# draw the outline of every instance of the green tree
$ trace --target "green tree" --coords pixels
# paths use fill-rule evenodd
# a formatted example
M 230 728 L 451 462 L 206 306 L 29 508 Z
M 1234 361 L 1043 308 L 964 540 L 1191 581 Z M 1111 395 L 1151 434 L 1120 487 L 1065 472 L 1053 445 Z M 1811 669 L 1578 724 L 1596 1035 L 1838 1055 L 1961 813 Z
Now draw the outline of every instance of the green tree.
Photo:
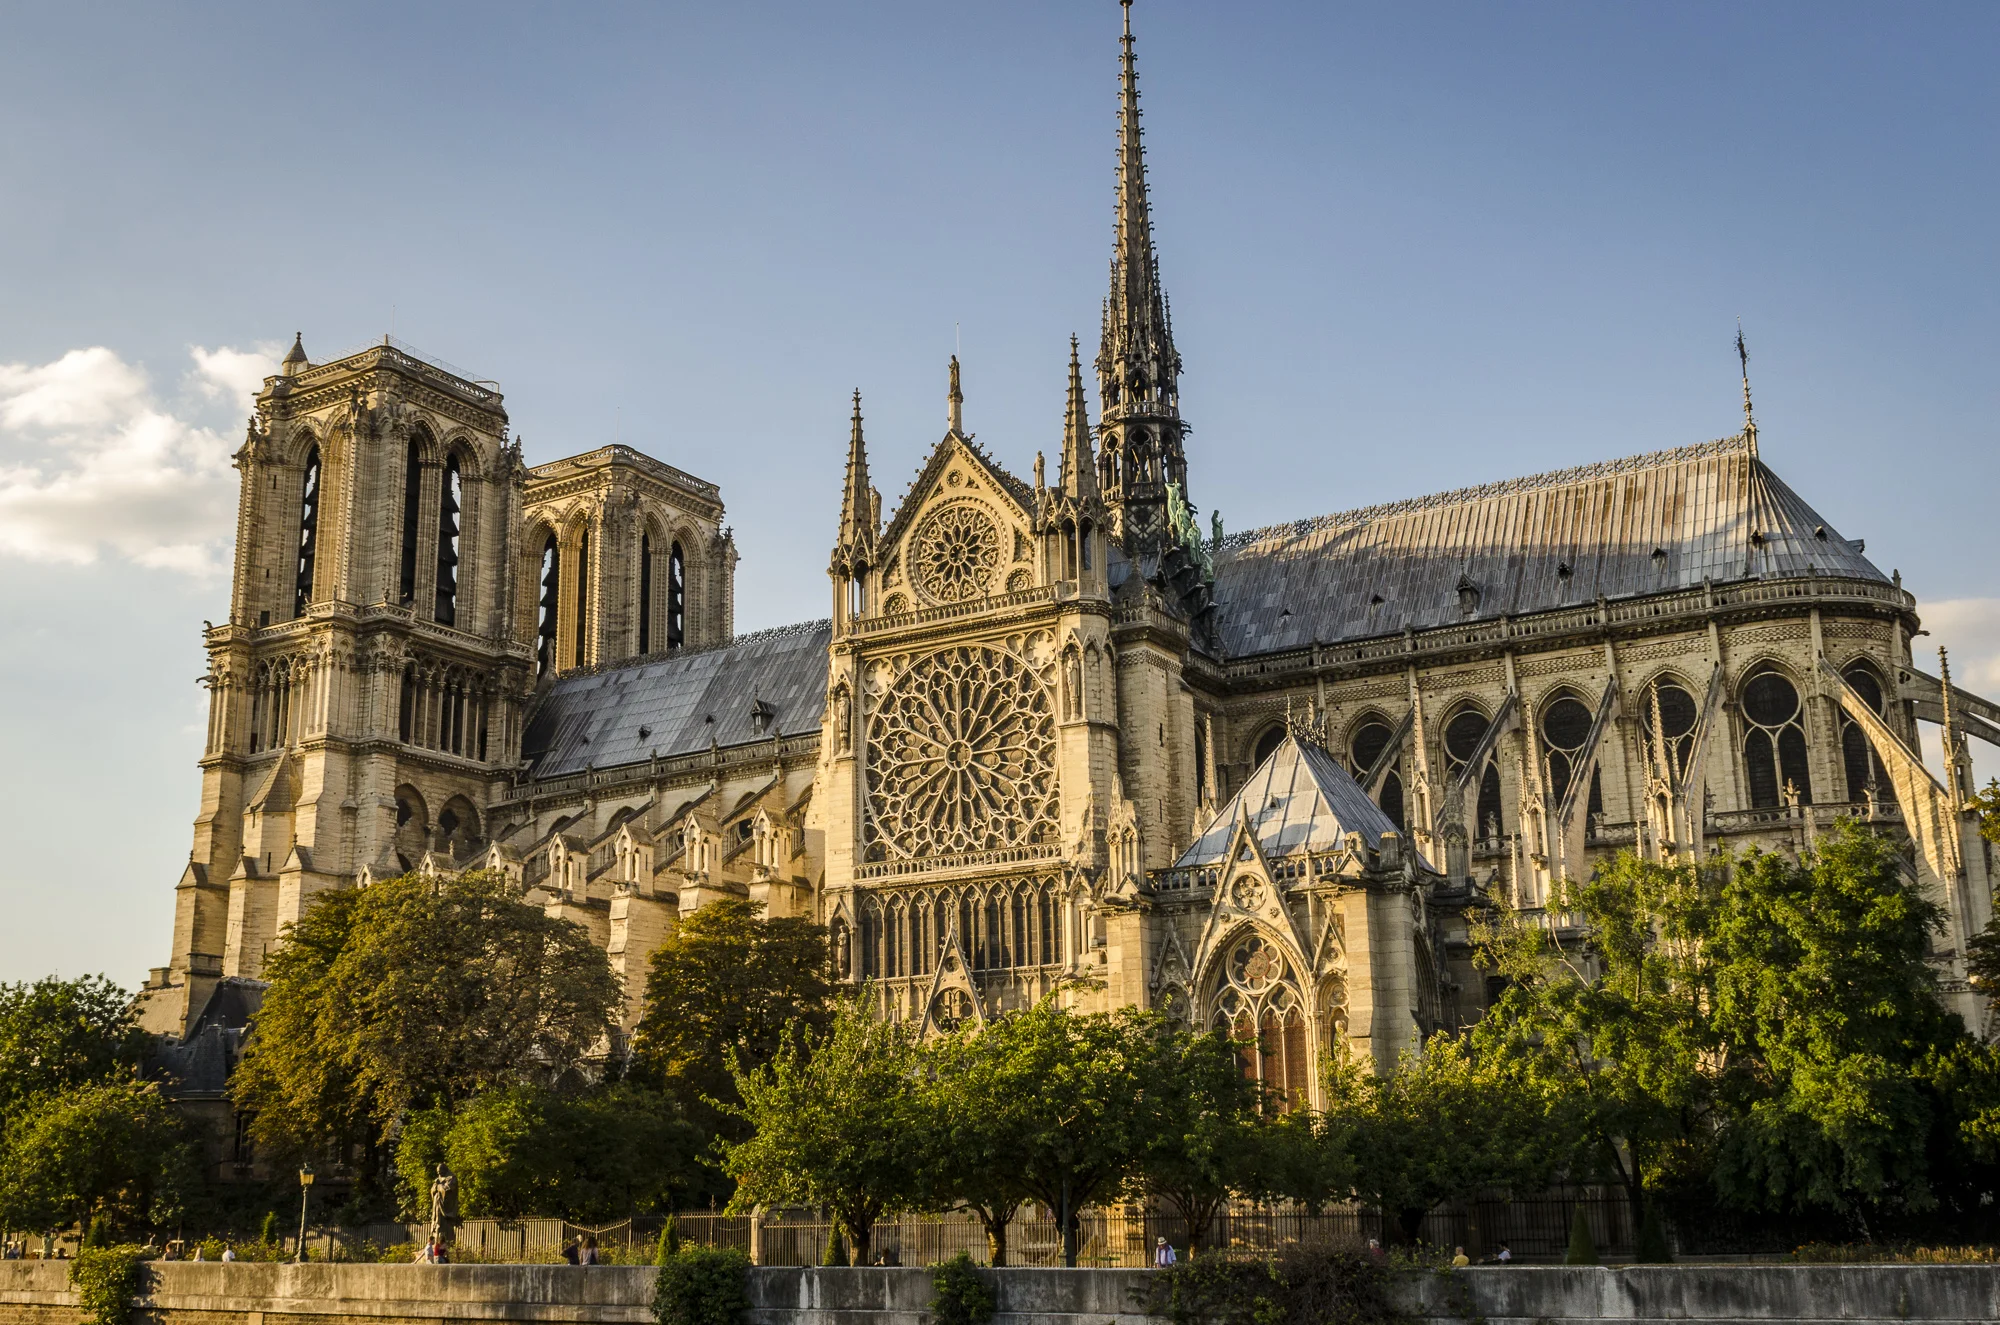
M 1893 844 L 1845 820 L 1803 859 L 1753 852 L 1733 869 L 1707 947 L 1714 965 L 1714 1025 L 1727 1053 L 1752 1059 L 1748 1089 L 1723 1138 L 1717 1175 L 1723 1191 L 1743 1204 L 1797 1210 L 1815 1207 L 1854 1211 L 1868 1205 L 1921 1211 L 1934 1202 L 1926 1159 L 1934 1127 L 1944 1120 L 1944 1107 L 1925 1079 L 1924 1064 L 1964 1038 L 1963 1025 L 1943 1007 L 1927 953 L 1929 936 L 1942 928 L 1942 912 L 1906 879 Z
M 1018 1150 L 1026 1130 L 1035 1083 L 1024 1077 L 999 1038 L 969 1023 L 950 1035 L 936 1038 L 923 1047 L 918 1105 L 924 1117 L 919 1131 L 929 1139 L 921 1180 L 925 1204 L 969 1210 L 979 1219 L 988 1239 L 990 1265 L 1006 1265 L 1008 1228 L 1029 1193 L 1018 1175 Z
M 269 985 L 243 1060 L 230 1083 L 236 1108 L 251 1114 L 257 1143 L 280 1156 L 362 1151 L 362 1184 L 384 1197 L 390 1164 L 384 1135 L 408 1112 L 451 1107 L 486 1089 L 527 1080 L 560 1081 L 608 1035 L 619 988 L 607 960 L 583 928 L 522 901 L 509 880 L 495 872 L 473 871 L 454 876 L 407 875 L 360 890 L 337 890 L 316 896 L 265 966 Z
M 151 1040 L 137 1025 L 131 996 L 102 976 L 86 976 L 72 981 L 50 977 L 31 983 L 0 983 L 0 1125 L 33 1097 L 88 1083 L 133 1076 L 144 1059 Z
M 686 918 L 652 956 L 633 1053 L 633 1078 L 663 1090 L 702 1128 L 740 1141 L 745 1136 L 733 1107 L 741 1104 L 730 1062 L 750 1070 L 772 1061 L 795 1026 L 814 1036 L 827 1026 L 833 999 L 826 928 L 803 918 L 763 918 L 761 903 L 725 897 L 705 905 Z
M 986 1029 L 1012 1078 L 1033 1084 L 1024 1097 L 1014 1156 L 1022 1187 L 1054 1212 L 1062 1238 L 1064 1265 L 1075 1266 L 1078 1253 L 1078 1215 L 1084 1207 L 1113 1195 L 1140 1164 L 1150 1142 L 1150 1129 L 1159 1113 L 1157 1057 L 1160 1041 L 1168 1032 L 1163 1017 L 1129 1008 L 1113 1013 L 1073 1014 L 1046 998 L 1034 1007 L 998 1018 Z
M 122 1231 L 157 1228 L 176 1219 L 199 1182 L 199 1148 L 179 1114 L 152 1084 L 125 1080 L 93 1081 L 36 1097 L 19 1106 L 7 1127 L 0 1162 L 0 1227 L 51 1230 L 102 1218 Z
M 435 1109 L 412 1115 L 402 1132 L 396 1158 L 406 1211 L 423 1214 L 437 1165 L 444 1162 L 457 1180 L 459 1206 L 464 1215 L 516 1219 L 539 1214 L 592 1223 L 672 1208 L 675 1192 L 687 1189 L 696 1169 L 697 1133 L 655 1094 L 621 1084 L 572 1093 L 526 1082 L 486 1090 L 453 1110 Z
M 747 1209 L 758 1204 L 793 1204 L 826 1208 L 854 1243 L 859 1263 L 868 1263 L 874 1225 L 882 1216 L 911 1204 L 920 1193 L 927 1154 L 934 1152 L 935 1140 L 923 1133 L 926 1121 L 918 1080 L 921 1058 L 912 1026 L 876 1017 L 864 993 L 838 1003 L 830 1029 L 816 1042 L 797 1030 L 764 1066 L 734 1066 L 739 1115 L 752 1132 L 748 1139 L 726 1146 L 726 1168 L 738 1183 L 730 1208 Z
M 1256 1192 L 1265 1173 L 1266 1146 L 1294 1139 L 1291 1133 L 1279 1138 L 1261 1116 L 1258 1086 L 1244 1076 L 1234 1043 L 1222 1035 L 1162 1027 L 1155 1035 L 1145 1070 L 1150 1079 L 1147 1094 L 1154 1106 L 1144 1128 L 1145 1142 L 1134 1185 L 1179 1213 L 1187 1227 L 1191 1254 L 1206 1245 L 1214 1218 L 1232 1195 Z
M 1555 1120 L 1549 1135 L 1575 1138 L 1579 1152 L 1555 1157 L 1559 1166 L 1603 1171 L 1623 1186 L 1636 1227 L 1643 1222 L 1653 1189 L 1666 1177 L 1705 1179 L 1720 1080 L 1730 1063 L 1709 1017 L 1714 985 L 1713 958 L 1704 945 L 1720 909 L 1727 868 L 1649 862 L 1627 852 L 1585 882 L 1560 884 L 1553 905 L 1580 918 L 1586 941 L 1564 946 L 1546 926 L 1503 918 L 1474 928 L 1481 962 L 1508 980 L 1506 989 L 1473 1033 L 1474 1048 L 1483 1057 L 1515 1064 L 1542 1095 Z
M 1359 1196 L 1382 1211 L 1395 1241 L 1414 1242 L 1422 1219 L 1440 1202 L 1491 1188 L 1540 1189 L 1551 1179 L 1560 1150 L 1551 1146 L 1545 1100 L 1528 1077 L 1500 1058 L 1474 1057 L 1460 1039 L 1440 1031 L 1417 1052 L 1405 1053 L 1391 1072 L 1379 1073 L 1345 1053 L 1328 1064 L 1325 1083 L 1329 1117 L 1351 1137 L 1354 1188 Z

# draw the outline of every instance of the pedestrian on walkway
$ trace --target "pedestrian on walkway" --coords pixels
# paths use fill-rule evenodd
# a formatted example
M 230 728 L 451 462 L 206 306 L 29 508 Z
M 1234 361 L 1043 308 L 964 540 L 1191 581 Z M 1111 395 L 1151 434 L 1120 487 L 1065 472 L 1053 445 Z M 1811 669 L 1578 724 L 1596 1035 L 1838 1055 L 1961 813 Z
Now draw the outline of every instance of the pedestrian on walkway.
M 1164 1236 L 1157 1237 L 1154 1259 L 1155 1268 L 1167 1268 L 1173 1266 L 1176 1262 L 1176 1254 L 1173 1247 Z

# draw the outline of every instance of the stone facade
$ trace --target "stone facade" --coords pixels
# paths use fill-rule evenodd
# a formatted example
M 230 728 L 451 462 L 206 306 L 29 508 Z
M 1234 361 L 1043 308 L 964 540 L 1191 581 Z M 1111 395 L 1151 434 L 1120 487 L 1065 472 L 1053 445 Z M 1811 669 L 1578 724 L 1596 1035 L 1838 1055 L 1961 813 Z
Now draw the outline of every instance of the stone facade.
M 237 1006 L 310 896 L 413 869 L 493 868 L 594 935 L 626 983 L 623 1032 L 635 1026 L 647 958 L 691 909 L 726 895 L 827 923 L 842 978 L 868 986 L 886 1014 L 938 1025 L 986 1018 L 1060 990 L 1077 1007 L 1161 1006 L 1195 1024 L 1258 1032 L 1245 1066 L 1299 1101 L 1317 1091 L 1319 1056 L 1338 1040 L 1384 1064 L 1432 1029 L 1476 1020 L 1487 994 L 1466 953 L 1467 913 L 1507 906 L 1544 919 L 1551 886 L 1628 847 L 1662 859 L 1726 846 L 1801 851 L 1843 814 L 1907 838 L 1911 874 L 1947 907 L 1935 957 L 1957 1007 L 1977 1022 L 1962 953 L 1991 911 L 1991 856 L 1964 812 L 1964 735 L 2000 741 L 2000 709 L 1917 667 L 1914 599 L 1793 492 L 1762 459 L 1744 359 L 1743 431 L 1720 441 L 1227 536 L 1191 511 L 1175 347 L 1152 236 L 1130 28 L 1123 41 L 1116 245 L 1092 392 L 1072 341 L 1056 473 L 1020 478 L 972 440 L 953 361 L 943 435 L 894 511 L 872 486 L 858 393 L 831 559 L 829 620 L 735 637 L 732 542 L 716 487 L 623 446 L 527 468 L 496 390 L 385 343 L 316 366 L 298 344 L 261 394 L 238 462 L 243 483 L 231 620 L 209 629 L 211 718 L 194 848 L 179 885 L 172 958 L 147 984 L 149 1025 L 191 1040 L 225 980 Z M 1945 723 L 1956 775 L 1940 783 L 1914 755 L 1919 719 Z

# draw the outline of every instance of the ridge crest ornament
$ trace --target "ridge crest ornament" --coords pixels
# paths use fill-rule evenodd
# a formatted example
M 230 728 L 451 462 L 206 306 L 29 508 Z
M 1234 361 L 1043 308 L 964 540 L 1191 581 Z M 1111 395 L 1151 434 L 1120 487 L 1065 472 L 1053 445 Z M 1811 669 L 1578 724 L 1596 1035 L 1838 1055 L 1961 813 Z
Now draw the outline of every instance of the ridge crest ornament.
M 1002 850 L 1056 840 L 1055 721 L 1047 682 L 1028 661 L 1007 651 L 982 644 L 950 648 L 917 662 L 891 685 L 872 717 L 867 785 L 866 860 L 913 860 Z
M 977 504 L 959 502 L 936 509 L 920 525 L 912 541 L 916 551 L 911 569 L 914 581 L 925 597 L 938 604 L 960 603 L 987 594 L 1002 559 L 1001 535 L 994 521 Z

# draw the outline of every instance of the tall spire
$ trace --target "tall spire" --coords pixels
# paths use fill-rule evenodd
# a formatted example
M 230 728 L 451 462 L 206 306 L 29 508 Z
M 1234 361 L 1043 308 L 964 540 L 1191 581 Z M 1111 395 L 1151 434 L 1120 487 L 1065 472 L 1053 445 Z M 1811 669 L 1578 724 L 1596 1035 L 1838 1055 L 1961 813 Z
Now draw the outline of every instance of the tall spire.
M 963 399 L 959 361 L 955 353 L 951 358 L 949 370 L 948 415 L 948 427 L 951 434 L 964 436 L 962 425 L 962 409 Z
M 1154 243 L 1137 82 L 1135 41 L 1131 25 L 1131 0 L 1121 0 L 1125 15 L 1121 47 L 1119 137 L 1114 240 L 1109 289 L 1103 312 L 1101 348 L 1095 364 L 1100 390 L 1106 500 L 1110 503 L 1119 536 L 1129 554 L 1142 557 L 1159 552 L 1166 545 L 1166 493 L 1169 483 L 1187 489 L 1183 439 L 1187 427 L 1178 414 L 1178 379 L 1182 365 L 1174 344 Z
M 1085 394 L 1082 378 L 1077 337 L 1072 335 L 1065 425 L 1059 473 L 1059 485 L 1065 496 L 1095 501 L 1100 495 Z
M 876 526 L 876 510 L 868 473 L 859 390 L 853 394 L 850 442 L 838 539 L 835 551 L 835 563 L 854 567 L 865 566 L 872 557 Z
M 1757 453 L 1757 427 L 1755 423 L 1747 365 L 1748 361 L 1747 348 L 1739 317 L 1736 343 L 1742 375 L 1743 403 L 1745 422 L 1744 435 L 1753 458 Z

